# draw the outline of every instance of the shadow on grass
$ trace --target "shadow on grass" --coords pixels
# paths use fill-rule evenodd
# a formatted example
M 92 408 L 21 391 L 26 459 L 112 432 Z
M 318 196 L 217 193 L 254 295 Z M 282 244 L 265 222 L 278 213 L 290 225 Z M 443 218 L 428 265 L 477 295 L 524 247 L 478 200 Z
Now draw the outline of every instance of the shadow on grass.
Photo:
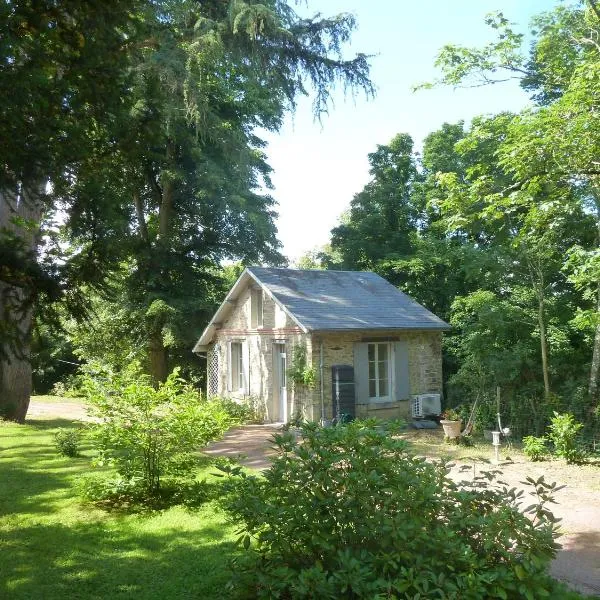
M 184 598 L 220 599 L 226 596 L 224 589 L 230 574 L 226 566 L 227 558 L 235 553 L 235 548 L 223 526 L 209 525 L 185 532 L 173 528 L 157 532 L 143 532 L 127 522 L 114 521 L 72 525 L 34 526 L 12 530 L 2 536 L 3 559 L 0 565 L 0 597 L 13 599 L 40 598 L 47 600 L 62 598 L 134 598 L 138 599 L 163 598 L 167 599 Z
M 53 429 L 79 425 L 68 420 L 54 419 L 30 423 L 24 426 L 11 425 L 0 430 L 0 597 L 16 600 L 42 599 L 46 600 L 124 598 L 148 599 L 223 598 L 225 582 L 230 578 L 226 560 L 236 552 L 231 529 L 212 504 L 202 506 L 192 512 L 183 507 L 146 515 L 112 514 L 82 506 L 76 494 L 76 482 L 91 471 L 88 457 L 70 459 L 59 456 L 54 448 Z M 217 493 L 217 486 L 210 485 L 206 491 L 209 496 Z
M 50 419 L 28 419 L 26 422 L 26 426 L 35 430 L 45 431 L 53 429 L 64 428 L 70 429 L 81 428 L 85 425 L 80 421 L 62 418 L 52 418 Z

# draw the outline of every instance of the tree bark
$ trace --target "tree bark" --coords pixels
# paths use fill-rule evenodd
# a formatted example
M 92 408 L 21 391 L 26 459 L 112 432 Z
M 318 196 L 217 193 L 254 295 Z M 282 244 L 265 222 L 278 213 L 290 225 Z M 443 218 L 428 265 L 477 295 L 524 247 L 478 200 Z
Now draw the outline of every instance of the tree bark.
M 143 205 L 142 200 L 138 192 L 134 192 L 133 197 L 133 201 L 136 213 L 140 233 L 140 237 L 147 243 L 149 240 L 148 230 L 145 218 L 144 209 Z
M 33 316 L 33 304 L 35 291 L 25 274 L 9 270 L 4 273 L 4 279 L 0 279 L 0 321 L 4 334 L 0 346 L 0 417 L 22 423 L 25 419 L 29 405 L 32 388 L 32 375 L 30 359 Z M 13 194 L 5 190 L 0 193 L 0 233 L 7 232 L 17 236 L 23 243 L 23 253 L 31 253 L 30 257 L 23 256 L 23 261 L 33 258 L 39 241 L 39 226 L 42 215 L 42 185 L 37 185 L 30 190 L 23 186 L 19 192 Z M 22 220 L 15 222 L 15 217 Z
M 538 301 L 538 308 L 537 312 L 538 324 L 540 332 L 540 342 L 543 380 L 544 384 L 544 396 L 547 400 L 551 393 L 549 371 L 549 362 L 547 341 L 545 319 L 545 309 L 544 276 L 542 266 L 538 263 L 537 267 L 533 264 L 533 260 L 531 256 L 526 253 L 526 258 L 528 267 L 530 280 Z
M 598 387 L 598 382 L 600 374 L 600 321 L 596 326 L 595 332 L 589 381 L 588 387 L 588 391 L 593 407 L 597 405 Z M 597 242 L 597 247 L 600 247 L 600 199 L 595 191 L 594 197 L 596 212 Z M 600 316 L 600 280 L 597 284 L 596 310 L 597 316 Z
M 31 307 L 23 309 L 23 305 L 29 303 L 23 290 L 0 281 L 0 320 L 4 322 L 11 322 L 10 326 L 14 336 L 13 340 L 3 342 L 0 357 L 0 418 L 23 423 L 25 419 L 29 405 L 32 388 L 32 373 L 30 359 L 30 340 L 32 324 L 32 311 Z
M 542 366 L 544 386 L 544 391 L 545 399 L 549 397 L 551 392 L 550 385 L 548 361 L 548 354 L 545 321 L 545 315 L 544 296 L 542 291 L 538 296 L 538 320 L 540 331 L 540 340 L 541 350 Z
M 592 359 L 590 370 L 590 375 L 588 388 L 588 392 L 593 404 L 595 405 L 597 401 L 598 389 L 598 380 L 600 372 L 600 322 L 596 326 L 593 348 Z M 597 292 L 596 309 L 597 315 L 600 315 L 600 282 L 597 287 Z
M 150 374 L 155 384 L 162 383 L 167 379 L 168 373 L 168 353 L 167 349 L 164 345 L 162 337 L 162 332 L 151 334 L 149 342 Z
M 163 241 L 168 238 L 170 231 L 170 224 L 173 206 L 175 187 L 172 174 L 167 171 L 161 179 L 162 196 L 159 211 L 159 238 Z M 170 169 L 174 167 L 175 152 L 172 141 L 168 139 L 166 153 L 167 165 Z

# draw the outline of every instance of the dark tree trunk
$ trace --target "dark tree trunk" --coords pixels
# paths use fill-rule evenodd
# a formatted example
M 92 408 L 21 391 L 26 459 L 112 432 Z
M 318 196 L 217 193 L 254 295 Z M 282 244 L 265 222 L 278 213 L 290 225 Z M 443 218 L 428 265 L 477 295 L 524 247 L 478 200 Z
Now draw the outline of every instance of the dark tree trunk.
M 25 419 L 29 405 L 32 388 L 30 354 L 35 288 L 23 269 L 8 266 L 3 270 L 0 263 L 0 330 L 2 337 L 0 344 L 0 417 L 22 423 Z M 0 234 L 8 233 L 17 237 L 22 243 L 22 267 L 29 260 L 34 260 L 39 237 L 39 225 L 42 215 L 43 186 L 37 185 L 30 189 L 23 186 L 18 192 L 12 193 L 6 190 L 0 192 Z
M 10 341 L 3 341 L 0 351 L 0 418 L 23 423 L 27 414 L 32 388 L 32 376 L 30 358 L 30 339 L 32 320 L 32 308 L 21 309 L 27 302 L 23 290 L 0 281 L 0 321 L 6 323 L 10 322 L 10 328 L 14 335 Z
M 153 380 L 156 384 L 164 382 L 168 375 L 168 353 L 167 349 L 164 345 L 162 337 L 162 332 L 159 332 L 151 335 L 149 342 L 150 370 L 150 374 Z

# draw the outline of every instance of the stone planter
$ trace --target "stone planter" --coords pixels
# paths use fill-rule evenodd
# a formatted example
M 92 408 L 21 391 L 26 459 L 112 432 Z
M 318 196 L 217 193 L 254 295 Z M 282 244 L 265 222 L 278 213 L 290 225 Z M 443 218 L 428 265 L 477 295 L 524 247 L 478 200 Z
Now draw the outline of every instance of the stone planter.
M 460 437 L 461 431 L 461 427 L 462 423 L 461 421 L 441 420 L 440 423 L 443 428 L 445 436 L 449 439 L 455 439 Z

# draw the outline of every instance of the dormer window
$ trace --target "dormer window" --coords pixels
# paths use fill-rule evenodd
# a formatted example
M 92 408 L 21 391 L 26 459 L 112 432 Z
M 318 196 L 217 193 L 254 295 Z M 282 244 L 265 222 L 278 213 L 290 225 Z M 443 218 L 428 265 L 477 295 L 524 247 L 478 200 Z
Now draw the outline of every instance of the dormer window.
M 262 289 L 253 289 L 251 292 L 251 328 L 255 329 L 263 327 L 263 293 Z

